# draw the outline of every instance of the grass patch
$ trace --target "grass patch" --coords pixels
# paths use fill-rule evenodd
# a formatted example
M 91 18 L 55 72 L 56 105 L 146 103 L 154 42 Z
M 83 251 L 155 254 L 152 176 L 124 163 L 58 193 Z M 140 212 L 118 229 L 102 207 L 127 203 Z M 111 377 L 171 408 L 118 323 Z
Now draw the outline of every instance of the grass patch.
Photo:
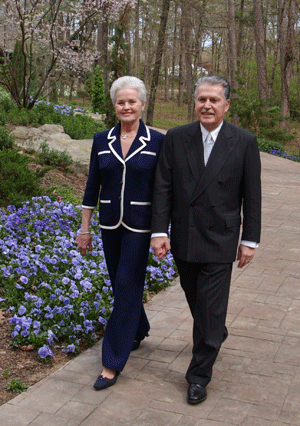
M 177 101 L 174 100 L 167 102 L 160 100 L 155 104 L 154 113 L 153 126 L 156 127 L 167 130 L 173 127 L 182 125 L 187 124 L 187 106 L 185 103 L 182 107 L 178 107 Z

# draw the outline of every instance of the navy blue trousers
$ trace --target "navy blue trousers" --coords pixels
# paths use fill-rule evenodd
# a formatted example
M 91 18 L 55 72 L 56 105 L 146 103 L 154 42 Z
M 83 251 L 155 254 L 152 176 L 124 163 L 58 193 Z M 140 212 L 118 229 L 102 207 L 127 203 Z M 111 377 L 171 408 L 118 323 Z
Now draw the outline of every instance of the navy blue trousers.
M 139 233 L 130 231 L 124 227 L 121 226 L 114 230 L 108 230 L 102 229 L 102 235 L 103 247 L 114 296 L 114 307 L 107 324 L 103 340 L 102 351 L 102 360 L 103 366 L 119 371 L 122 371 L 127 361 L 131 351 L 134 340 L 143 340 L 148 334 L 150 327 L 142 302 L 146 271 L 148 260 L 150 240 L 150 233 Z

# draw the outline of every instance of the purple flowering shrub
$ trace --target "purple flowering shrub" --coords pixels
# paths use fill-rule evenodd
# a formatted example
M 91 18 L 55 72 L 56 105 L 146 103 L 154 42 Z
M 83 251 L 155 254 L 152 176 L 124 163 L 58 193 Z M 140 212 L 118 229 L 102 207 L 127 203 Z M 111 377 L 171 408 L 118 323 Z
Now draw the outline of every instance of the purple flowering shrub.
M 93 251 L 83 257 L 77 248 L 76 240 L 81 218 L 81 207 L 60 201 L 52 201 L 48 196 L 34 198 L 26 202 L 19 208 L 11 205 L 5 210 L 0 210 L 0 307 L 6 308 L 11 315 L 12 338 L 15 346 L 34 345 L 40 357 L 53 356 L 51 346 L 56 345 L 66 352 L 75 352 L 82 341 L 89 344 L 95 341 L 96 332 L 104 328 L 113 307 L 113 295 L 104 257 L 101 236 L 99 232 L 97 213 L 93 217 L 91 223 L 91 231 L 93 243 Z M 147 272 L 145 289 L 151 290 L 156 285 L 166 286 L 175 275 L 173 260 L 170 255 L 158 264 L 150 252 L 150 261 Z
M 273 155 L 274 155 L 291 160 L 296 162 L 300 162 L 300 156 L 294 155 L 290 155 L 281 150 L 271 149 L 269 149 L 268 152 L 269 153 Z

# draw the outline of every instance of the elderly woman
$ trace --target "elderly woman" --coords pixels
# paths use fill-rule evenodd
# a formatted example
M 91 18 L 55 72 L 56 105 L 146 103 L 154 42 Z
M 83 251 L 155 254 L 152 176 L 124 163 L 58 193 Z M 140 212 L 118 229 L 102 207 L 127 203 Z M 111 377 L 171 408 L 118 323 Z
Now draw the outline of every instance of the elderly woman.
M 119 123 L 113 128 L 95 135 L 91 154 L 89 175 L 82 206 L 82 223 L 77 243 L 80 250 L 84 256 L 87 249 L 92 250 L 91 238 L 89 228 L 92 213 L 97 204 L 100 189 L 99 210 L 99 218 L 104 252 L 114 295 L 114 308 L 106 327 L 102 348 L 102 357 L 103 371 L 94 384 L 95 389 L 100 390 L 114 385 L 119 374 L 123 369 L 132 350 L 138 349 L 140 343 L 148 334 L 150 327 L 143 307 L 142 300 L 149 249 L 150 236 L 151 207 L 154 179 L 154 174 L 158 156 L 164 137 L 164 135 L 147 127 L 140 118 L 146 102 L 146 89 L 144 83 L 136 77 L 124 76 L 113 82 L 110 92 L 111 97 Z

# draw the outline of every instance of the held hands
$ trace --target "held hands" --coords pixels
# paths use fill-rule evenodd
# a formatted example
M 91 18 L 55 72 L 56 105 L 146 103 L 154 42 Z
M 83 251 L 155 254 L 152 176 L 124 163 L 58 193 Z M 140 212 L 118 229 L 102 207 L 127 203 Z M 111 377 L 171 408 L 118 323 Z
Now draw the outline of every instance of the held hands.
M 168 237 L 162 236 L 164 237 L 152 237 L 150 242 L 155 254 L 159 260 L 160 259 L 163 258 L 167 254 L 171 247 L 170 244 Z
M 80 251 L 83 256 L 86 256 L 87 252 L 87 248 L 90 251 L 92 251 L 92 245 L 91 240 L 92 242 L 91 235 L 89 234 L 79 234 L 76 239 L 76 242 Z
M 239 267 L 237 268 L 241 268 L 250 263 L 254 256 L 255 252 L 255 248 L 253 248 L 240 244 L 239 249 L 238 247 L 237 259 L 239 262 L 237 266 Z

